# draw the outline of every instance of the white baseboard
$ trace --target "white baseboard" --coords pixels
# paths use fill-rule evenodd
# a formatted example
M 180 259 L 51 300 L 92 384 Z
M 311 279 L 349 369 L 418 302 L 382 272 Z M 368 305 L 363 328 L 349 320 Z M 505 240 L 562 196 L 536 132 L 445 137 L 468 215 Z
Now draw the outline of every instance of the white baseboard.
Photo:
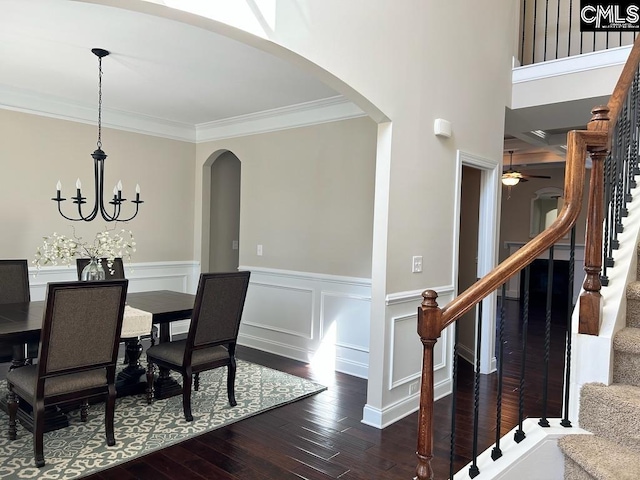
M 399 401 L 383 409 L 378 409 L 368 404 L 363 408 L 363 416 L 362 423 L 377 428 L 382 429 L 415 412 L 419 409 L 420 395 L 416 393 Z M 434 385 L 434 399 L 437 400 L 452 393 L 452 383 L 450 378 L 449 378 Z

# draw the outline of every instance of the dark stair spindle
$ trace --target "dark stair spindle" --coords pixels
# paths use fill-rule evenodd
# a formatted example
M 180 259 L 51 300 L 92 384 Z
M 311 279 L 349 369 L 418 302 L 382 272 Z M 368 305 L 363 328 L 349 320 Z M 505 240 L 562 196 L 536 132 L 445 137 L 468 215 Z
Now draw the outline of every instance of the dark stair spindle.
M 529 299 L 530 277 L 530 264 L 524 270 L 524 293 L 522 313 L 523 322 L 522 323 L 522 350 L 520 375 L 519 384 L 518 415 L 518 428 L 514 435 L 514 439 L 518 444 L 527 437 L 523 430 L 524 408 L 525 380 L 527 343 L 527 336 L 529 317 Z
M 571 360 L 572 334 L 572 314 L 574 305 L 573 300 L 574 279 L 576 231 L 575 225 L 571 230 L 570 235 L 570 251 L 568 281 L 567 321 L 565 357 L 566 359 L 565 363 L 564 404 L 564 416 L 560 423 L 564 427 L 571 427 L 572 425 L 569 419 L 570 380 Z
M 477 327 L 476 350 L 474 384 L 474 397 L 473 432 L 472 455 L 472 464 L 469 468 L 469 477 L 474 478 L 480 474 L 480 471 L 477 465 L 478 447 L 479 413 L 480 381 L 480 364 L 481 350 L 482 328 L 482 318 L 483 302 L 481 301 L 478 305 Z
M 449 478 L 454 478 L 455 471 L 454 467 L 455 453 L 456 429 L 456 419 L 457 397 L 457 390 L 458 368 L 459 360 L 458 358 L 459 324 L 457 321 L 454 326 L 454 336 L 453 359 L 452 397 L 451 418 L 450 460 L 449 469 Z
M 552 245 L 549 250 L 546 305 L 545 324 L 544 357 L 543 383 L 542 412 L 542 416 L 538 423 L 541 427 L 550 427 L 547 417 L 548 395 L 549 364 L 550 354 L 551 320 L 553 284 L 553 276 L 554 248 Z
M 498 348 L 498 385 L 496 405 L 496 437 L 495 446 L 492 450 L 491 457 L 494 461 L 498 459 L 502 456 L 502 451 L 500 447 L 502 415 L 502 403 L 503 383 L 504 359 L 503 355 L 504 349 L 504 340 L 505 318 L 506 313 L 505 309 L 506 289 L 506 283 L 502 285 L 501 296 L 501 306 L 498 339 L 499 343 Z

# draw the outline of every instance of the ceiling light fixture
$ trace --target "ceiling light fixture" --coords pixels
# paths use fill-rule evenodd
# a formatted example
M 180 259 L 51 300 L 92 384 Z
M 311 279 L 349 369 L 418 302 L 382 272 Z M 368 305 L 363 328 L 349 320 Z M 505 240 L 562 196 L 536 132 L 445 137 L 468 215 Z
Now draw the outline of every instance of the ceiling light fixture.
M 518 177 L 503 176 L 502 181 L 503 185 L 508 186 L 514 186 L 518 184 L 520 180 Z
M 56 185 L 57 195 L 52 200 L 57 202 L 59 212 L 65 219 L 73 221 L 93 221 L 99 212 L 106 222 L 118 221 L 126 222 L 137 216 L 139 205 L 144 202 L 140 200 L 140 187 L 136 184 L 135 199 L 130 202 L 135 204 L 135 212 L 128 218 L 120 220 L 121 204 L 127 200 L 122 197 L 122 182 L 118 181 L 113 190 L 113 199 L 107 203 L 113 205 L 112 213 L 107 211 L 103 200 L 104 188 L 104 162 L 107 156 L 102 149 L 101 136 L 102 87 L 102 58 L 109 55 L 109 51 L 95 47 L 91 52 L 98 57 L 99 74 L 98 89 L 98 129 L 97 148 L 91 155 L 94 160 L 94 172 L 95 200 L 93 210 L 86 217 L 82 212 L 82 205 L 86 203 L 86 197 L 82 197 L 80 178 L 76 182 L 76 196 L 72 197 L 73 203 L 78 205 L 78 218 L 73 218 L 64 214 L 61 209 L 61 202 L 67 200 L 61 196 L 61 184 L 59 180 Z

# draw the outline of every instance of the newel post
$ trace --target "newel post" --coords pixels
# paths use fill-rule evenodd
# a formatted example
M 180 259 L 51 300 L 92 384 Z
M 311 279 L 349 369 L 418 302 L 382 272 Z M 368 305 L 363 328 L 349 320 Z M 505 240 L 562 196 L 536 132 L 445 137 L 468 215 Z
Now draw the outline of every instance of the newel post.
M 417 450 L 418 464 L 416 468 L 416 479 L 421 480 L 433 480 L 433 473 L 431 462 L 433 455 L 433 408 L 434 400 L 433 349 L 442 329 L 442 313 L 436 301 L 437 293 L 432 290 L 426 290 L 422 295 L 424 300 L 418 310 L 418 331 L 423 347 L 423 359 L 418 428 Z
M 589 190 L 585 245 L 585 260 L 584 269 L 586 274 L 583 286 L 585 291 L 580 295 L 579 316 L 579 333 L 598 336 L 601 322 L 602 303 L 600 274 L 602 269 L 603 243 L 604 197 L 604 164 L 607 154 L 607 147 L 591 147 L 587 146 L 592 162 Z M 609 108 L 605 106 L 599 106 L 592 109 L 592 118 L 587 128 L 591 131 L 607 131 L 609 126 Z

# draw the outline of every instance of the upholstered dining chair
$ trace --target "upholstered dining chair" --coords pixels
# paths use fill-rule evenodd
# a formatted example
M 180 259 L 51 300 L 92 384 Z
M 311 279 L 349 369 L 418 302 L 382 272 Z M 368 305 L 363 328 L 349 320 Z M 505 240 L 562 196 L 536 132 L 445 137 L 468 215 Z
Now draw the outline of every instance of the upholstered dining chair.
M 16 417 L 18 406 L 17 398 L 33 406 L 33 438 L 35 465 L 40 468 L 45 464 L 43 447 L 44 417 L 45 407 L 65 403 L 82 401 L 81 420 L 86 422 L 89 397 L 105 396 L 105 425 L 107 445 L 115 445 L 114 426 L 115 402 L 115 367 L 126 296 L 128 280 L 112 280 L 92 282 L 68 282 L 48 283 L 39 354 L 37 365 L 29 365 L 11 370 L 6 377 L 8 387 L 9 439 L 16 440 Z
M 108 264 L 108 260 L 105 258 L 101 258 L 100 262 L 105 272 L 105 279 L 124 279 L 125 277 L 123 262 L 122 258 L 114 258 L 111 269 L 109 269 Z M 81 280 L 82 271 L 85 266 L 89 264 L 90 260 L 89 258 L 77 258 L 76 261 L 77 272 L 78 276 L 78 280 Z
M 141 338 L 151 338 L 151 344 L 155 342 L 152 330 L 151 320 L 132 322 L 130 318 L 125 315 L 121 335 L 121 340 L 126 343 L 124 363 L 128 365 L 124 372 L 119 373 L 119 375 L 131 377 L 139 377 L 144 374 L 144 369 L 139 362 L 139 358 L 142 350 Z M 125 279 L 125 273 L 122 258 L 116 257 L 113 261 L 111 269 L 108 266 L 108 260 L 101 257 L 100 262 L 105 272 L 105 279 Z M 76 263 L 78 280 L 81 280 L 83 268 L 90 262 L 90 258 L 77 258 Z
M 154 365 L 181 373 L 183 378 L 183 410 L 186 421 L 192 421 L 191 402 L 191 389 L 195 373 L 195 391 L 199 388 L 199 372 L 227 366 L 227 392 L 230 405 L 235 407 L 235 379 L 236 369 L 235 348 L 250 275 L 250 271 L 222 273 L 202 273 L 200 277 L 188 333 L 186 339 L 161 343 L 147 349 L 147 402 L 151 404 L 153 396 Z
M 12 260 L 4 259 L 0 261 L 0 304 L 30 302 L 30 295 L 28 273 L 28 264 L 26 259 L 20 259 Z M 14 358 L 14 348 L 24 349 L 24 345 L 14 345 L 7 343 L 0 343 L 0 363 L 11 362 Z M 28 348 L 27 357 L 35 357 L 38 353 L 38 342 L 28 343 Z M 21 354 L 24 355 L 24 350 Z

